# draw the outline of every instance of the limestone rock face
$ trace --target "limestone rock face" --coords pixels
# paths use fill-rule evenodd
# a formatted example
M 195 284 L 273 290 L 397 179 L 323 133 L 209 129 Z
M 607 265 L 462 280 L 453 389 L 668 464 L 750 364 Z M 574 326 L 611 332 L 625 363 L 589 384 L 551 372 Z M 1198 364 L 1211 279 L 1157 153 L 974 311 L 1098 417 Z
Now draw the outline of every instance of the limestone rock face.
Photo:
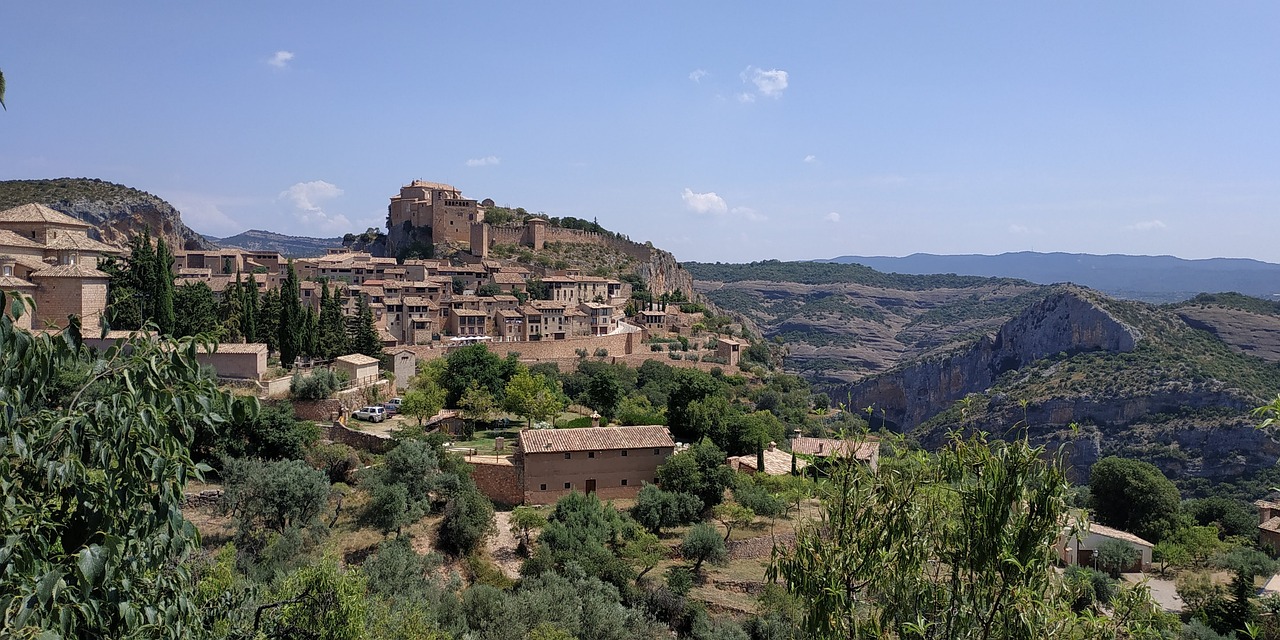
M 0 181 L 0 209 L 31 203 L 39 203 L 93 225 L 90 235 L 103 242 L 121 248 L 126 247 L 130 238 L 149 228 L 153 236 L 161 236 L 174 249 L 200 250 L 214 248 L 214 244 L 184 224 L 177 209 L 161 198 L 140 190 L 96 179 L 82 178 L 61 178 L 49 180 L 16 180 Z
M 641 261 L 636 270 L 637 274 L 643 278 L 652 292 L 657 295 L 679 291 L 683 292 L 687 298 L 693 299 L 695 294 L 693 277 L 688 271 L 684 269 L 670 252 L 650 247 L 648 261 Z
M 1133 351 L 1141 336 L 1137 331 L 1070 289 L 1047 297 L 1005 323 L 994 336 L 984 336 L 966 350 L 917 362 L 853 385 L 846 389 L 854 407 L 873 406 L 889 422 L 908 431 L 967 395 L 987 390 L 1001 374 L 1053 354 L 1100 350 L 1115 352 Z

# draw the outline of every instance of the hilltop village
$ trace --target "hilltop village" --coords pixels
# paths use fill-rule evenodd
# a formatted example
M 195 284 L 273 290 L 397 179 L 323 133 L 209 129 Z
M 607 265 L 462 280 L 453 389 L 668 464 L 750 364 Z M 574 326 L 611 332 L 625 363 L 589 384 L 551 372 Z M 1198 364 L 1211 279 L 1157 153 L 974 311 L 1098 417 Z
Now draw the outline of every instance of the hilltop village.
M 779 367 L 787 345 L 755 335 L 749 320 L 727 316 L 695 293 L 691 276 L 668 254 L 582 220 L 551 218 L 468 198 L 451 185 L 414 180 L 389 200 L 385 240 L 374 252 L 334 246 L 324 255 L 289 259 L 274 251 L 177 248 L 145 231 L 121 247 L 97 239 L 92 225 L 38 203 L 0 211 L 0 287 L 7 299 L 0 327 L 0 370 L 8 372 L 0 445 L 6 531 L 0 595 L 12 595 L 5 623 L 24 633 L 56 626 L 63 636 L 131 637 L 150 624 L 182 637 L 735 639 L 926 637 L 1198 638 L 1279 636 L 1280 494 L 1251 502 L 1220 496 L 1183 500 L 1175 484 L 1148 462 L 1107 455 L 1093 464 L 1087 484 L 1072 485 L 1065 450 L 958 428 L 928 451 L 904 434 L 873 428 L 878 412 L 830 398 Z M 145 622 L 135 609 L 167 611 L 162 622 Z M 83 618 L 56 614 L 92 601 Z M 1280 400 L 1262 413 L 1280 418 Z

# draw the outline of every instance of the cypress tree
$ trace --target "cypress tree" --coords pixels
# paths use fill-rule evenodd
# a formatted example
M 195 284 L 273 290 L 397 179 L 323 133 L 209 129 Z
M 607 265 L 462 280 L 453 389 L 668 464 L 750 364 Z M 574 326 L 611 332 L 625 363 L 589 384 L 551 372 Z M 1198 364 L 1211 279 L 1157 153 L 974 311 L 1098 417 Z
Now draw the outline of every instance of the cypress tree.
M 157 242 L 156 255 L 153 263 L 155 290 L 155 314 L 154 319 L 160 332 L 166 335 L 172 335 L 176 327 L 176 319 L 174 309 L 173 258 L 163 237 L 160 237 Z
M 237 271 L 235 282 L 224 290 L 219 310 L 219 316 L 222 322 L 223 330 L 223 340 L 230 342 L 239 342 L 244 336 L 242 330 L 244 319 L 245 310 L 242 305 L 242 299 L 241 290 L 243 285 L 240 281 L 240 275 Z
M 343 294 L 341 284 L 336 284 L 330 298 L 331 310 L 329 316 L 323 320 L 331 339 L 330 351 L 326 357 L 332 358 L 347 354 L 351 351 L 347 331 L 347 325 L 344 311 Z
M 244 310 L 241 326 L 241 330 L 247 343 L 257 342 L 259 338 L 257 328 L 258 324 L 257 320 L 258 316 L 259 296 L 258 287 L 253 273 L 251 272 L 245 285 L 239 288 L 239 294 L 241 298 L 241 305 Z
M 351 345 L 355 351 L 373 357 L 380 357 L 382 353 L 382 344 L 374 324 L 372 311 L 363 295 L 358 300 L 356 321 L 354 325 L 354 332 Z
M 762 438 L 758 443 L 757 454 L 757 472 L 761 473 L 765 472 L 765 466 L 764 443 Z
M 318 352 L 318 335 L 319 331 L 318 316 L 310 305 L 304 307 L 302 336 L 300 348 L 302 354 L 310 358 L 316 357 Z
M 278 329 L 278 342 L 280 350 L 281 363 L 284 367 L 291 368 L 300 352 L 301 345 L 303 316 L 300 297 L 300 284 L 293 263 L 289 260 L 286 278 L 282 285 L 280 293 L 280 313 Z
M 261 296 L 256 319 L 256 324 L 259 329 L 261 339 L 267 344 L 269 352 L 279 352 L 278 329 L 280 321 L 280 297 L 277 292 L 267 289 Z

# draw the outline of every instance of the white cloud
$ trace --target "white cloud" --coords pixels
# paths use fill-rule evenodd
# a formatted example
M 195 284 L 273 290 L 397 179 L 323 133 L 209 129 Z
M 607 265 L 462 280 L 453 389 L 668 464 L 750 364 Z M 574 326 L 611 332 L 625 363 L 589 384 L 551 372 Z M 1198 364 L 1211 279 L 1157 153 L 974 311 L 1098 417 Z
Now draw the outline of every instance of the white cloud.
M 757 222 L 767 220 L 767 217 L 752 208 L 746 207 L 733 207 L 730 211 L 731 214 L 742 217 L 750 221 Z
M 468 159 L 465 164 L 469 167 L 479 167 L 497 165 L 500 163 L 500 158 L 496 156 L 491 155 L 487 157 Z
M 760 94 L 769 97 L 778 98 L 788 86 L 788 74 L 785 70 L 774 69 L 766 70 L 757 68 L 749 65 L 740 75 L 742 81 L 753 83 Z
M 1009 225 L 1008 230 L 1009 233 L 1017 235 L 1041 235 L 1045 233 L 1043 229 L 1031 227 L 1017 223 Z
M 696 69 L 688 75 L 689 79 L 697 83 L 703 78 L 709 75 L 709 72 L 702 69 Z
M 810 164 L 814 164 L 818 162 L 817 156 L 811 154 L 804 157 L 803 162 Z
M 823 220 L 828 222 L 835 223 L 839 223 L 841 219 L 840 213 L 836 212 L 829 212 L 823 216 Z
M 728 212 L 728 206 L 724 199 L 714 192 L 698 193 L 692 192 L 690 188 L 685 188 L 682 193 L 681 197 L 687 208 L 696 213 L 701 214 L 723 214 Z
M 755 96 L 750 93 L 745 92 L 737 94 L 737 100 L 742 103 L 750 103 L 755 102 Z
M 1125 230 L 1132 231 L 1151 231 L 1164 229 L 1168 227 L 1163 221 L 1156 219 L 1151 220 L 1141 221 L 1124 227 Z
M 195 193 L 177 192 L 179 193 L 167 193 L 166 197 L 181 214 L 183 221 L 198 232 L 223 237 L 236 234 L 246 230 L 248 226 L 236 220 L 221 209 L 225 206 L 245 204 L 246 198 L 225 198 Z
M 291 202 L 294 208 L 293 213 L 306 227 L 306 232 L 318 232 L 326 234 L 342 233 L 352 231 L 354 225 L 345 215 L 326 212 L 322 206 L 324 202 L 341 196 L 344 192 L 337 186 L 321 180 L 306 182 L 298 182 L 279 194 L 278 199 Z
M 268 64 L 279 69 L 285 69 L 289 67 L 289 63 L 294 59 L 295 55 L 293 52 L 282 50 L 273 53 L 275 54 L 268 60 Z

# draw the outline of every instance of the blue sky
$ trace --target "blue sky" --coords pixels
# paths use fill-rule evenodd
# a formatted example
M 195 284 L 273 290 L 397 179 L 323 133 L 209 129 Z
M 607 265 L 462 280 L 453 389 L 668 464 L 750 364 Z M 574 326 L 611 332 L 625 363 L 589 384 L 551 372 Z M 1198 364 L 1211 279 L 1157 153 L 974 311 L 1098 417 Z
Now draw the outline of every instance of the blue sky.
M 0 112 L 0 178 L 97 177 L 153 192 L 178 206 L 189 227 L 218 236 L 258 227 L 296 235 L 334 235 L 384 224 L 387 200 L 413 178 L 449 182 L 469 196 L 555 215 L 596 218 L 606 227 L 671 250 L 683 260 L 809 259 L 847 254 L 990 253 L 1022 250 L 1249 257 L 1280 263 L 1280 4 L 1265 2 L 835 2 L 827 3 L 661 2 L 43 2 L 0 5 L 0 68 L 8 81 L 7 112 Z

